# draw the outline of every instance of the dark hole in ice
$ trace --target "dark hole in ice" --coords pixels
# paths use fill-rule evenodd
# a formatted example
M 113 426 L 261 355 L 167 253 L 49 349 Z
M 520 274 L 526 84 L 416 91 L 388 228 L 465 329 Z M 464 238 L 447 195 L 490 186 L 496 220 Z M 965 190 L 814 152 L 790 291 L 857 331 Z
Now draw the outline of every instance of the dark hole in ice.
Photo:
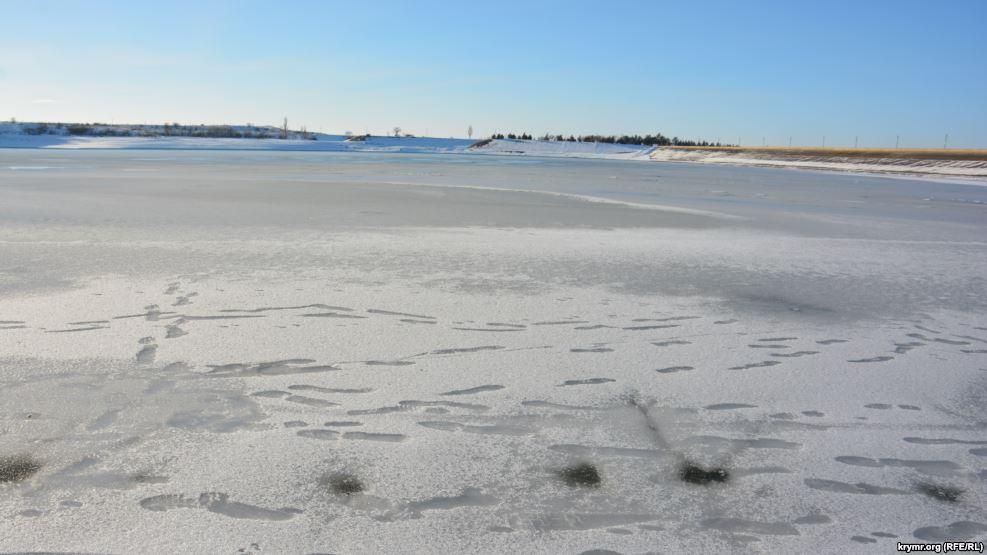
M 956 503 L 963 494 L 964 490 L 958 487 L 947 485 L 936 484 L 925 482 L 917 485 L 918 491 L 928 496 L 938 500 L 950 503 Z
M 8 456 L 0 456 L 0 483 L 16 482 L 24 480 L 32 476 L 42 468 L 43 464 L 32 456 L 23 454 Z
M 601 477 L 596 467 L 589 463 L 579 463 L 574 465 L 566 467 L 557 472 L 559 476 L 569 487 L 577 487 L 581 486 L 592 487 L 598 487 L 601 482 Z
M 333 495 L 352 495 L 364 491 L 365 487 L 361 480 L 353 474 L 345 473 L 336 473 L 322 478 L 320 481 L 321 485 L 326 486 Z
M 707 469 L 687 461 L 681 466 L 679 474 L 681 480 L 688 483 L 703 485 L 707 485 L 714 482 L 722 483 L 729 480 L 729 474 L 726 469 L 717 467 Z
M 140 472 L 133 475 L 132 478 L 134 482 L 142 484 L 156 484 L 169 482 L 169 478 L 165 476 L 154 475 L 148 472 Z

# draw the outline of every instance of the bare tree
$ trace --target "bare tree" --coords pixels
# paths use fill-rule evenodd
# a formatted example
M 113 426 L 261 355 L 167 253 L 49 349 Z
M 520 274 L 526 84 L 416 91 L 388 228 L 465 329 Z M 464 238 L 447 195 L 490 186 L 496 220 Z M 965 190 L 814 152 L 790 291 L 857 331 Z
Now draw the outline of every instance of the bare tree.
M 472 125 L 469 125 L 467 130 L 468 138 L 470 138 L 471 140 L 473 133 L 473 129 Z
M 286 117 L 285 117 L 283 121 L 283 125 L 281 131 L 281 139 L 287 139 L 288 135 L 288 121 Z
M 393 132 L 395 137 L 399 137 L 401 133 L 401 129 L 398 125 L 393 128 Z

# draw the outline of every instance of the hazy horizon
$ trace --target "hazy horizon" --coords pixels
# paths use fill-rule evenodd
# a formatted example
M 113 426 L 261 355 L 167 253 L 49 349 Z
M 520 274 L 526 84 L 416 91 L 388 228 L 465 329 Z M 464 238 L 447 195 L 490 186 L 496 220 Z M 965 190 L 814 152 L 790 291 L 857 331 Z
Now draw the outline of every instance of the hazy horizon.
M 702 7 L 629 2 L 616 9 L 583 2 L 452 6 L 436 3 L 358 5 L 299 2 L 287 4 L 214 2 L 135 6 L 120 2 L 21 4 L 0 0 L 9 25 L 0 38 L 0 119 L 26 121 L 279 125 L 286 116 L 291 127 L 331 133 L 388 134 L 394 126 L 417 135 L 465 137 L 471 124 L 476 138 L 494 133 L 569 134 L 650 134 L 751 145 L 843 146 L 941 148 L 946 134 L 952 148 L 987 148 L 987 39 L 981 30 L 987 19 L 987 3 L 959 2 L 937 5 L 913 2 L 831 3 L 816 6 L 707 4 Z

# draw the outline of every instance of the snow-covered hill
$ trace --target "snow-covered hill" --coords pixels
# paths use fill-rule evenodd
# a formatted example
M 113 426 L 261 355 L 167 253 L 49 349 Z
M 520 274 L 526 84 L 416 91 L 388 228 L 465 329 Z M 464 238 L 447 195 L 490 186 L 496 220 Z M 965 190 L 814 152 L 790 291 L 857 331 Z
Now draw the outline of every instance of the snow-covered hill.
M 653 149 L 642 145 L 626 145 L 546 141 L 501 140 L 479 141 L 450 138 L 370 136 L 361 137 L 289 131 L 287 139 L 280 139 L 280 129 L 269 126 L 190 126 L 18 123 L 0 123 L 0 148 L 113 149 L 196 150 L 364 151 L 422 153 L 447 153 L 624 159 L 646 159 Z
M 469 149 L 471 153 L 485 154 L 546 156 L 592 158 L 625 159 L 646 159 L 655 148 L 642 145 L 632 145 L 601 143 L 553 141 L 520 140 L 510 139 L 498 139 L 487 141 L 482 141 Z

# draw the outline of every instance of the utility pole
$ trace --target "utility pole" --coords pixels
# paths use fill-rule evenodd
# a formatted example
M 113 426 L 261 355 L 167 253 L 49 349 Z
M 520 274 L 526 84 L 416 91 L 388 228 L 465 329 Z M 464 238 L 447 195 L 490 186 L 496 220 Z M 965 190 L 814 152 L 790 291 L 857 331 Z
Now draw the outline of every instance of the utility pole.
M 788 145 L 790 149 L 792 145 L 792 136 L 790 136 L 789 138 Z
M 855 136 L 855 141 L 854 148 L 856 149 L 858 146 L 858 138 L 859 137 Z
M 943 150 L 944 148 L 944 150 L 948 148 L 948 140 L 949 136 L 948 132 L 945 136 Z
M 826 142 L 826 136 L 823 136 L 822 143 L 822 147 L 825 148 Z
M 896 150 L 899 149 L 900 137 L 900 135 L 896 135 L 896 144 L 895 148 Z

